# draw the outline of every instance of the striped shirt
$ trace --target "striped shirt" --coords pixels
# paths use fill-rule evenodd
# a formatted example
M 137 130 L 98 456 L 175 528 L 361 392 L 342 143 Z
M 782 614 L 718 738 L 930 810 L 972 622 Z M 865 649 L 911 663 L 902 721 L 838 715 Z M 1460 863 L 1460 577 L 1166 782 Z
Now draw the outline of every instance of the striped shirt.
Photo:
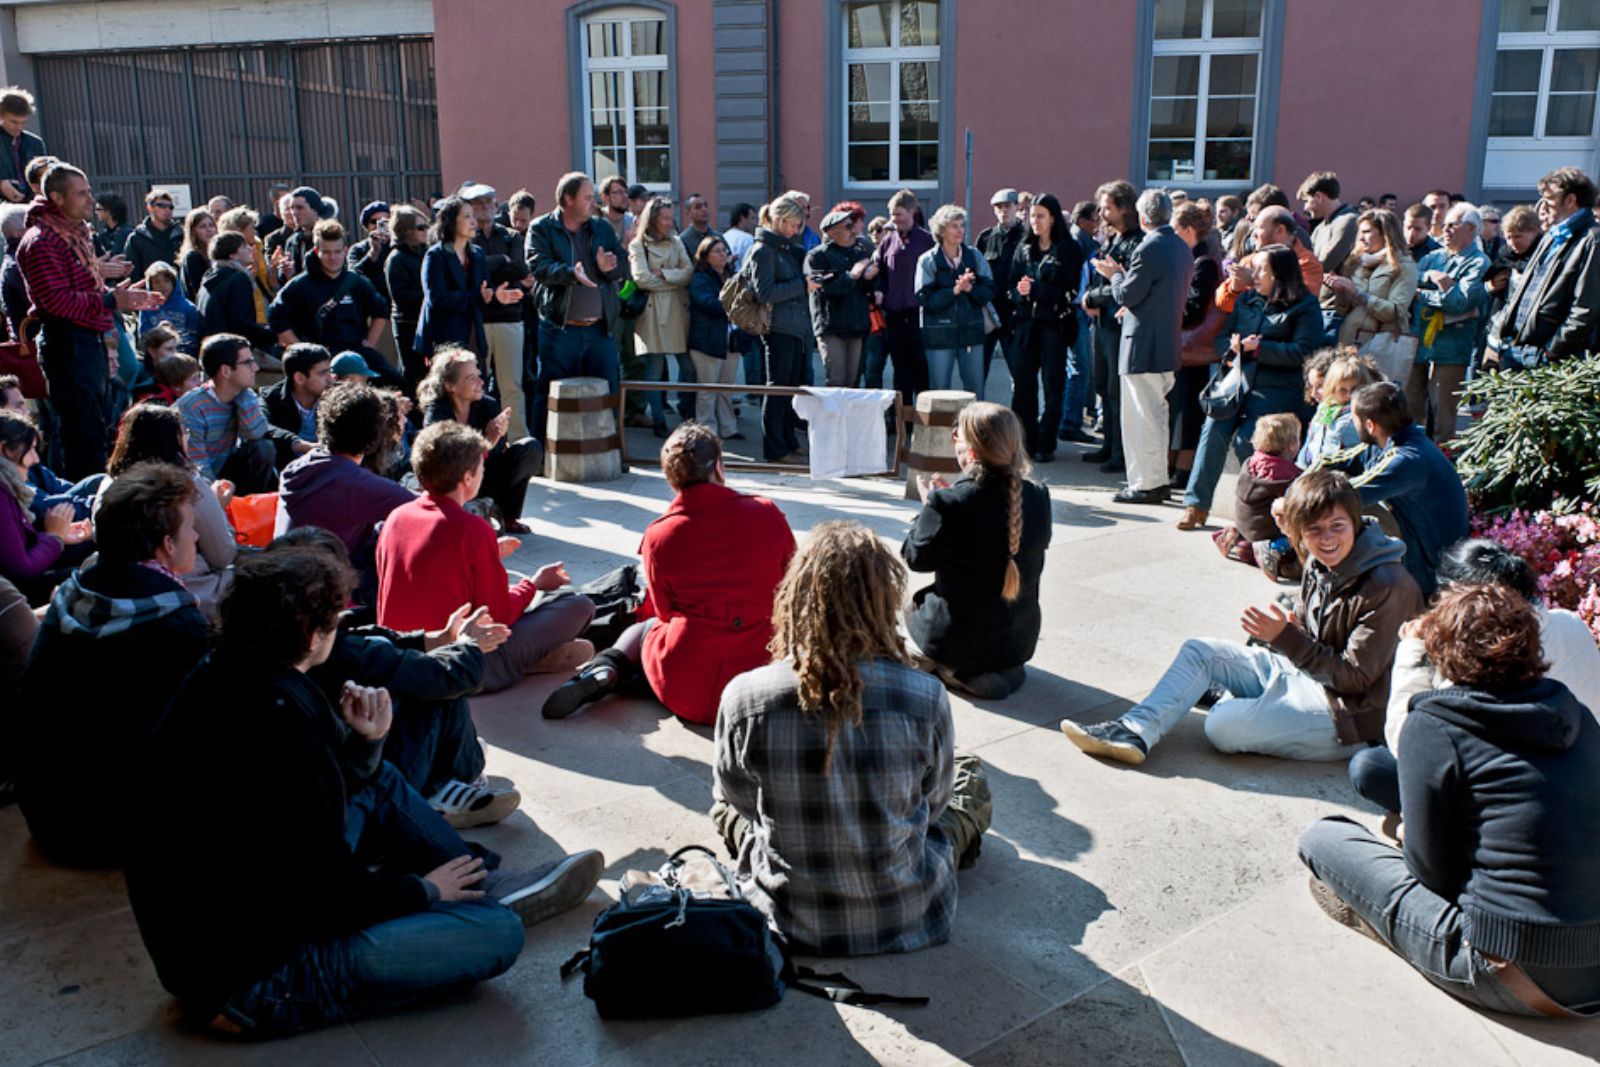
M 67 243 L 57 234 L 44 226 L 34 224 L 29 226 L 18 247 L 16 258 L 23 275 L 33 315 L 45 321 L 63 320 L 74 326 L 102 333 L 112 330 L 112 297 L 99 281 L 73 254 Z M 29 213 L 30 221 L 41 209 L 36 201 Z
M 179 399 L 176 406 L 188 435 L 188 456 L 207 480 L 217 480 L 224 463 L 235 450 L 240 440 L 251 441 L 267 436 L 268 426 L 256 392 L 251 389 L 244 390 L 230 403 L 224 403 L 216 395 L 214 382 L 208 380 L 201 388 L 192 390 Z
M 908 951 L 947 941 L 957 904 L 956 867 L 952 845 L 934 823 L 952 799 L 954 784 L 953 724 L 945 688 L 932 676 L 884 659 L 861 664 L 863 722 L 841 727 L 835 739 L 830 772 L 822 774 L 826 734 L 818 716 L 801 713 L 792 663 L 785 660 L 737 676 L 724 691 L 716 724 L 715 794 L 751 822 L 738 859 L 740 885 L 752 903 L 769 915 L 798 951 L 828 956 Z

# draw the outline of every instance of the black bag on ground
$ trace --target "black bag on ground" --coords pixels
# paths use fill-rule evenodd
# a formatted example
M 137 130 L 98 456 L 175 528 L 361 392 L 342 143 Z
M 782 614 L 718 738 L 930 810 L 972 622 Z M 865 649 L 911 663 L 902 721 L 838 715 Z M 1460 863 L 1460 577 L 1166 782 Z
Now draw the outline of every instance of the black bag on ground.
M 781 1001 L 786 987 L 842 1003 L 868 1005 L 887 1003 L 926 1005 L 928 998 L 865 993 L 844 975 L 820 974 L 791 964 L 784 943 L 759 910 L 745 900 L 734 878 L 709 849 L 693 844 L 675 851 L 661 871 L 661 883 L 625 888 L 619 902 L 596 917 L 589 946 L 560 967 L 563 981 L 580 969 L 584 972 L 584 990 L 603 1019 L 674 1017 L 767 1008 Z M 726 897 L 697 892 L 677 883 L 684 856 L 695 851 L 709 857 L 730 895 Z M 836 988 L 807 985 L 807 977 L 830 983 Z
M 592 581 L 577 587 L 573 591 L 590 599 L 596 608 L 594 618 L 583 636 L 594 644 L 597 651 L 612 647 L 623 632 L 636 621 L 634 613 L 645 598 L 639 584 L 636 564 L 626 564 Z

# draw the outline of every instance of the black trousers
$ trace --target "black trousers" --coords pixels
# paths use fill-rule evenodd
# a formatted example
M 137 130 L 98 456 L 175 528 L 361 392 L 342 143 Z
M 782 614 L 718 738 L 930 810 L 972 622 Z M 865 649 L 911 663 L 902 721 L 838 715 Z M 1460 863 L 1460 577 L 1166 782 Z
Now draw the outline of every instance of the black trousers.
M 1006 345 L 1005 355 L 1013 380 L 1011 406 L 1022 426 L 1028 454 L 1054 454 L 1063 403 L 1069 345 L 1064 331 L 1047 321 L 1030 319 L 1018 323 L 1012 341 Z M 1041 388 L 1044 396 L 1044 409 L 1041 415 L 1039 399 Z
M 791 396 L 765 396 L 762 408 L 763 452 L 765 460 L 772 463 L 799 450 L 799 443 Z M 765 355 L 766 384 L 778 386 L 798 386 L 802 383 L 808 350 L 803 339 L 769 332 L 761 341 Z
M 908 407 L 914 403 L 915 395 L 928 388 L 928 369 L 922 338 L 919 308 L 905 311 L 885 311 L 885 345 L 888 361 L 892 364 L 894 381 Z
M 237 496 L 248 495 L 278 491 L 278 472 L 276 466 L 276 448 L 273 442 L 265 438 L 242 443 L 225 460 L 218 472 L 218 478 L 234 482 Z
M 63 461 L 63 476 L 72 482 L 105 471 L 109 456 L 109 438 L 111 427 L 111 399 L 107 349 L 101 334 L 58 319 L 45 319 L 39 338 L 39 353 L 56 417 Z
M 1096 342 L 1094 376 L 1095 390 L 1102 399 L 1104 446 L 1110 453 L 1111 461 L 1120 461 L 1123 456 L 1123 445 L 1120 429 L 1120 328 L 1112 329 L 1096 324 Z M 1103 309 L 1097 322 L 1104 321 L 1109 312 Z
M 496 503 L 507 523 L 519 521 L 522 515 L 527 487 L 531 478 L 538 474 L 543 464 L 544 449 L 541 443 L 530 436 L 491 450 L 485 460 L 485 472 L 480 494 Z

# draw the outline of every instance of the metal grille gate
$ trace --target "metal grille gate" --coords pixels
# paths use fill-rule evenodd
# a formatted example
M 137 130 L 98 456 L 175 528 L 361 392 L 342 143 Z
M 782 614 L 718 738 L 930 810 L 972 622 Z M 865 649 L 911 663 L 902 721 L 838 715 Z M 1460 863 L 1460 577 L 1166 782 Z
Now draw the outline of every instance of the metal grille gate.
M 350 226 L 362 204 L 372 200 L 434 199 L 440 192 L 437 106 L 431 37 L 35 56 L 41 130 L 50 152 L 83 167 L 97 191 L 117 191 L 127 200 L 132 224 L 141 218 L 144 193 L 152 183 L 188 183 L 197 206 L 218 193 L 264 210 L 271 183 L 309 184 L 340 202 L 340 216 Z

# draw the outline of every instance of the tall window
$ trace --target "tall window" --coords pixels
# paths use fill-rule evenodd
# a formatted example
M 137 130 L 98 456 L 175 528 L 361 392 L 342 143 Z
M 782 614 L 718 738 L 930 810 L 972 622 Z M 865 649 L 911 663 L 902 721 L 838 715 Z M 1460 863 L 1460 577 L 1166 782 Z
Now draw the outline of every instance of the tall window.
M 584 107 L 588 116 L 586 156 L 596 181 L 617 173 L 654 191 L 671 190 L 669 91 L 669 58 L 666 53 L 666 20 L 660 13 L 640 8 L 613 8 L 583 23 Z
M 940 131 L 940 0 L 876 0 L 845 3 L 845 169 L 844 180 L 848 185 L 930 187 L 937 186 Z
M 1496 55 L 1492 78 L 1482 185 L 1496 189 L 1527 189 L 1543 174 L 1565 164 L 1592 171 L 1600 162 L 1600 117 L 1596 102 L 1600 92 L 1600 0 L 1501 0 Z
M 1249 184 L 1254 181 L 1258 92 L 1262 47 L 1263 0 L 1156 0 L 1146 180 L 1156 182 Z

